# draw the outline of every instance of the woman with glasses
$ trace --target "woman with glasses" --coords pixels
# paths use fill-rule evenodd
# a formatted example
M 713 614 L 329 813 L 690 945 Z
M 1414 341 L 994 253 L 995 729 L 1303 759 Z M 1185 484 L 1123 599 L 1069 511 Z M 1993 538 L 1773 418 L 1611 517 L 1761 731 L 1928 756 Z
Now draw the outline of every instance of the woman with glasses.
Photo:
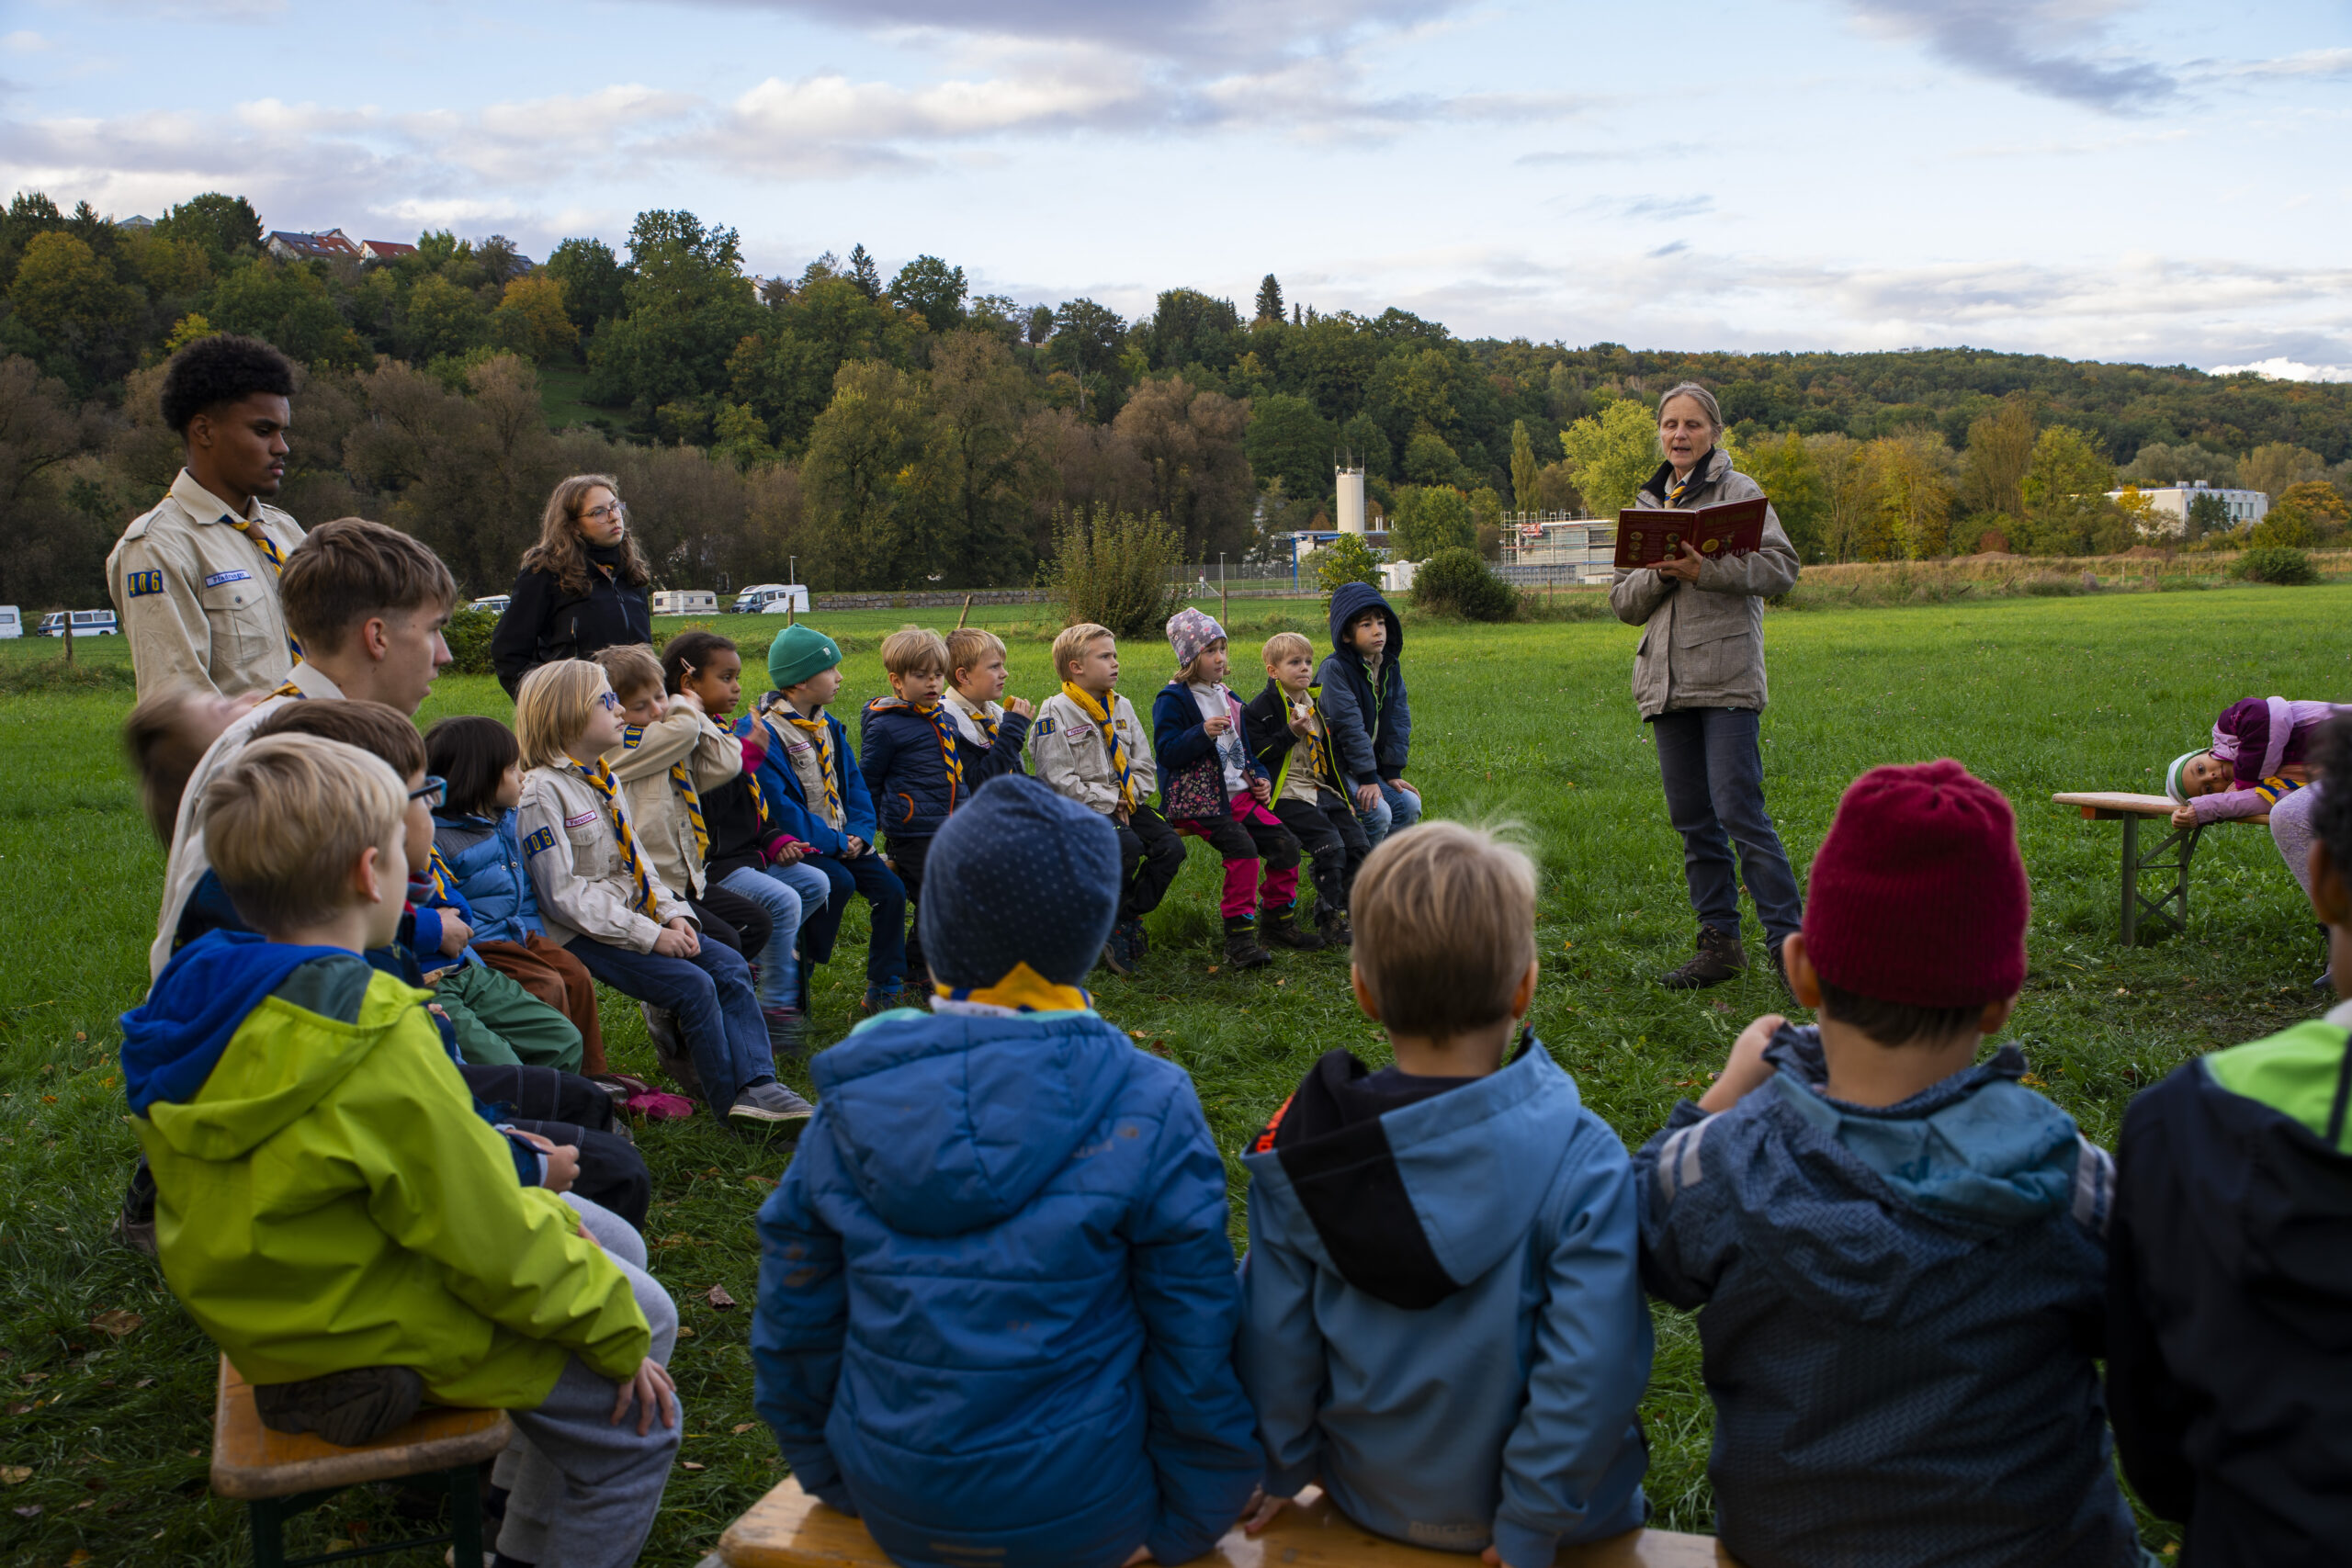
M 566 659 L 587 659 L 601 649 L 624 644 L 650 644 L 650 564 L 628 531 L 627 508 L 618 496 L 616 480 L 607 474 L 582 474 L 560 480 L 547 502 L 538 542 L 524 555 L 509 604 L 492 637 L 492 659 L 498 677 L 511 697 L 527 672 L 542 664 Z

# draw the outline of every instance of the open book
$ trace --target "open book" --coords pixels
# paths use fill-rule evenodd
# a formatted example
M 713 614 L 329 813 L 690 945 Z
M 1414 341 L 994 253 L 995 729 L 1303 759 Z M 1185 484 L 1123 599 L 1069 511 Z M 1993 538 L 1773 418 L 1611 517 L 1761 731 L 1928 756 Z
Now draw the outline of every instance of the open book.
M 1769 501 L 1759 495 L 1747 500 L 1688 510 L 1628 508 L 1619 512 L 1614 563 L 1617 569 L 1654 567 L 1679 555 L 1680 544 L 1687 542 L 1703 557 L 1712 558 L 1748 554 L 1760 547 Z

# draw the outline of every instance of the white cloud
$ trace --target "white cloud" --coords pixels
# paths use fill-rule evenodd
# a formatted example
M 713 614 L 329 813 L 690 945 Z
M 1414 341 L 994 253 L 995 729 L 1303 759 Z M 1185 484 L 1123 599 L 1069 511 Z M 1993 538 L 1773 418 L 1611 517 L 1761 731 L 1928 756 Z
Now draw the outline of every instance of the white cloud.
M 2009 83 L 2029 92 L 2113 113 L 2144 112 L 2175 98 L 2179 89 L 2172 74 L 2152 62 L 2102 48 L 2112 17 L 2138 7 L 2134 0 L 1847 0 L 1864 28 L 1882 35 L 1922 40 L 1932 54 L 1973 73 Z
M 0 51 L 14 53 L 32 53 L 44 51 L 53 47 L 52 42 L 35 31 L 19 29 L 0 36 Z
M 2352 365 L 2312 365 L 2281 357 L 2272 357 L 2246 364 L 2216 366 L 2211 367 L 2215 375 L 2253 374 L 2270 379 L 2331 383 L 2352 382 Z

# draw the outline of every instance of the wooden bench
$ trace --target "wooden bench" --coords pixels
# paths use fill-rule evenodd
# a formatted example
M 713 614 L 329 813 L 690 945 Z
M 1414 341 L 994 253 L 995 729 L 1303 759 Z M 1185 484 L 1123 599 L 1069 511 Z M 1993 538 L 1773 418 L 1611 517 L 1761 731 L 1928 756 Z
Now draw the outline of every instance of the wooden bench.
M 427 1407 L 380 1440 L 360 1448 L 342 1448 L 313 1434 L 284 1434 L 262 1425 L 252 1390 L 224 1355 L 220 1359 L 210 1481 L 217 1495 L 248 1503 L 256 1568 L 283 1568 L 449 1543 L 459 1564 L 482 1562 L 479 1466 L 505 1449 L 514 1429 L 504 1411 Z M 283 1524 L 351 1485 L 401 1479 L 438 1482 L 448 1493 L 452 1508 L 450 1532 L 290 1560 L 284 1555 Z
M 1318 1490 L 1311 1488 L 1254 1539 L 1235 1526 L 1200 1562 L 1203 1568 L 1460 1568 L 1478 1562 L 1475 1556 L 1415 1547 L 1373 1535 L 1346 1520 Z M 890 1568 L 890 1562 L 860 1521 L 817 1502 L 788 1477 L 733 1523 L 698 1568 Z M 1555 1568 L 1738 1568 L 1712 1537 L 1639 1529 L 1609 1540 L 1561 1550 Z
M 2128 947 L 2135 942 L 2143 921 L 2158 922 L 2171 933 L 2185 931 L 2188 911 L 2189 868 L 2204 823 L 2177 829 L 2144 853 L 2140 848 L 2139 828 L 2143 820 L 2154 818 L 2168 822 L 2177 804 L 2166 795 L 2118 792 L 2071 792 L 2052 795 L 2054 804 L 2079 807 L 2084 819 L 2120 820 L 2124 824 L 2121 856 L 2120 940 Z M 2170 874 L 2171 883 L 2152 897 L 2141 890 L 2143 873 Z M 2269 820 L 2266 814 L 2233 819 L 2260 826 Z

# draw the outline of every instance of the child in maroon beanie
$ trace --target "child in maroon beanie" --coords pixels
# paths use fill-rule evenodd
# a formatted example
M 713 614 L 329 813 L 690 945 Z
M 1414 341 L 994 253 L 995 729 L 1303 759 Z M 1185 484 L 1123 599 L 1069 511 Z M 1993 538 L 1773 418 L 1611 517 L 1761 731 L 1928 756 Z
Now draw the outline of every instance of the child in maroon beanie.
M 1710 1467 L 1723 1548 L 1750 1568 L 1938 1564 L 1944 1568 L 2120 1568 L 2146 1562 L 2116 1481 L 2096 1359 L 2101 1352 L 2109 1160 L 2059 1108 L 2022 1085 L 2027 1062 L 2014 1043 L 1978 1062 L 1983 1038 L 2005 1027 L 2025 977 L 2029 892 L 2007 801 L 1953 761 L 1874 769 L 1850 785 L 1813 866 L 1802 932 L 1789 937 L 1783 956 L 1792 994 L 1819 1013 L 1817 1028 L 1762 1016 L 1739 1036 L 1723 1073 L 1696 1105 L 1685 1100 L 1635 1157 L 1645 1285 L 1674 1306 L 1696 1309 L 1716 1425 Z

